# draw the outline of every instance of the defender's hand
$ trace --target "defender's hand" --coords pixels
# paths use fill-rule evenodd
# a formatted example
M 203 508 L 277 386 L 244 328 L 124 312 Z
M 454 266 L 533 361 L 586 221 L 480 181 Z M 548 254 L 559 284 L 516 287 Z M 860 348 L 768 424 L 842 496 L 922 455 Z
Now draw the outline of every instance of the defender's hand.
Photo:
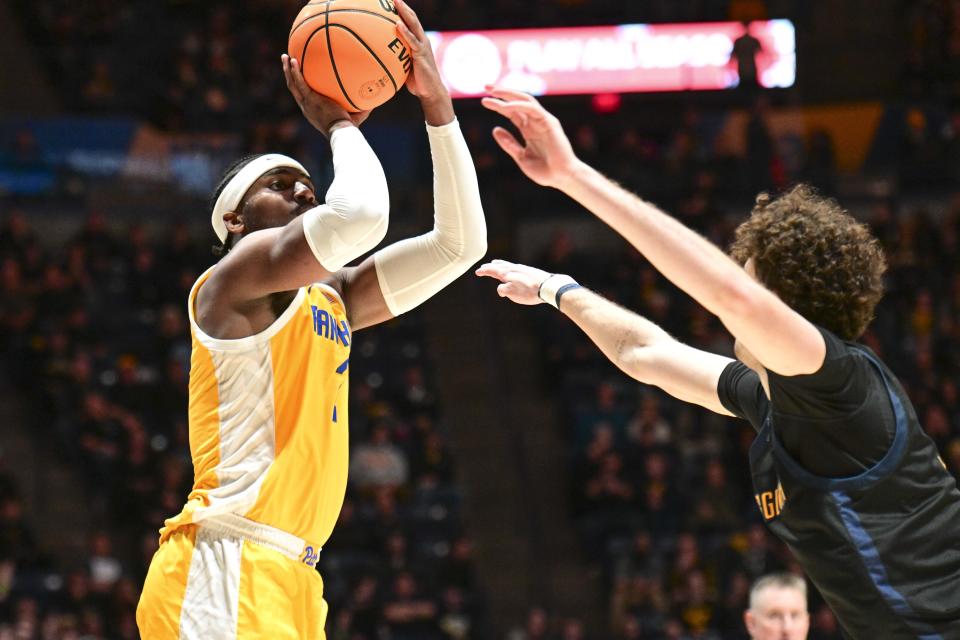
M 311 125 L 328 137 L 332 131 L 336 123 L 341 122 L 351 123 L 358 126 L 368 118 L 370 111 L 350 113 L 331 99 L 312 90 L 306 82 L 302 74 L 299 61 L 283 54 L 281 58 L 286 84 L 288 89 L 295 99 L 302 112 Z
M 487 86 L 490 96 L 482 99 L 483 106 L 508 118 L 522 134 L 525 144 L 520 144 L 514 136 L 502 127 L 496 127 L 493 131 L 493 136 L 498 144 L 517 164 L 528 177 L 541 185 L 560 189 L 579 163 L 558 119 L 550 113 L 532 96 L 522 92 Z
M 552 274 L 537 268 L 498 259 L 484 264 L 475 271 L 476 275 L 494 278 L 502 283 L 497 288 L 498 295 L 509 299 L 516 303 L 524 305 L 535 305 L 543 303 L 539 295 L 540 285 Z

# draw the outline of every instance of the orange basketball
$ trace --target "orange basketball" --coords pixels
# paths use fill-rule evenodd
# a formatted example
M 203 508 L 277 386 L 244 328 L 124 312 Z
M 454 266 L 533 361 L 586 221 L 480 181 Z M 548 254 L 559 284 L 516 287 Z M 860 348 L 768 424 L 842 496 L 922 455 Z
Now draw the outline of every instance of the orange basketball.
M 395 25 L 399 18 L 392 0 L 316 0 L 305 5 L 294 21 L 288 40 L 288 54 L 300 61 L 305 80 L 312 89 L 334 100 L 351 112 L 370 110 L 389 100 L 405 84 L 412 62 L 409 51 L 397 35 Z

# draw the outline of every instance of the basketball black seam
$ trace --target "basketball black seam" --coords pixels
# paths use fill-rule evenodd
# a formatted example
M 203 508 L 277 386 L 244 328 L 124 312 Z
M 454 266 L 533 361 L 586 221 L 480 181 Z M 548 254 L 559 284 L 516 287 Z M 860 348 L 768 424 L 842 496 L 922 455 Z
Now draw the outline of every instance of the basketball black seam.
M 395 22 L 387 17 L 371 11 L 356 9 L 335 9 L 333 10 L 329 10 L 323 14 L 318 13 L 306 18 L 299 23 L 293 26 L 290 32 L 290 37 L 301 26 L 307 22 L 322 15 L 326 16 L 330 13 L 337 13 L 352 12 L 361 13 L 373 16 L 395 24 Z
M 326 39 L 328 47 L 328 53 L 334 74 L 342 94 L 349 103 L 352 106 L 359 111 L 363 110 L 355 104 L 347 93 L 342 83 L 332 50 L 332 45 L 330 39 L 329 7 L 328 3 L 326 14 L 327 18 L 326 31 Z
M 376 12 L 360 9 L 334 9 L 329 11 L 329 13 L 336 13 L 353 12 L 366 14 L 371 15 L 383 20 L 396 24 L 396 21 L 391 19 L 384 15 Z
M 307 22 L 316 18 L 327 15 L 321 13 L 317 13 L 306 18 L 299 23 L 295 24 L 291 30 L 288 37 L 292 37 L 298 28 Z M 325 27 L 320 28 L 326 28 Z
M 364 46 L 381 67 L 386 74 L 394 88 L 394 94 L 398 91 L 397 83 L 390 72 L 374 51 L 370 47 L 361 37 L 348 27 L 338 24 L 328 25 L 328 33 L 330 28 L 337 27 L 349 32 L 362 46 Z
M 305 42 L 301 53 L 300 62 L 301 72 L 303 71 L 305 62 L 305 58 L 307 50 L 309 43 L 315 35 L 321 31 L 326 30 L 328 26 L 323 25 L 312 32 Z

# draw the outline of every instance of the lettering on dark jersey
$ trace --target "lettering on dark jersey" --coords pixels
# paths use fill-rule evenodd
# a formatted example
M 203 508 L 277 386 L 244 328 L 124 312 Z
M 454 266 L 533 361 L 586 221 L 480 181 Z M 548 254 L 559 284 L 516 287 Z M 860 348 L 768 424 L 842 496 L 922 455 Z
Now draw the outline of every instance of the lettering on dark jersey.
M 765 520 L 769 521 L 779 516 L 786 501 L 786 497 L 781 485 L 778 483 L 775 491 L 766 491 L 761 493 L 755 494 L 755 499 L 762 514 Z

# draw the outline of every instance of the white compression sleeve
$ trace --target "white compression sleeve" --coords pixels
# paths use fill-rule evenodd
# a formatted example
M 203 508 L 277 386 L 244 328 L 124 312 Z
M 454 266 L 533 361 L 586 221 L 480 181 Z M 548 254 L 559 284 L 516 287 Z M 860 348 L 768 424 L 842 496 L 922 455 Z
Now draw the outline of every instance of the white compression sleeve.
M 435 213 L 433 230 L 424 235 L 400 241 L 373 254 L 379 284 L 389 310 L 395 315 L 399 315 L 421 304 L 457 278 L 487 253 L 486 226 L 479 194 L 476 172 L 470 153 L 459 127 L 458 121 L 438 127 L 427 126 L 433 164 Z
M 375 247 L 386 236 L 389 214 L 389 196 L 386 180 L 380 162 L 359 130 L 351 125 L 335 130 L 330 137 L 335 177 L 325 197 L 326 203 L 304 213 L 303 227 L 307 242 L 320 264 L 331 273 L 337 271 L 351 261 Z

